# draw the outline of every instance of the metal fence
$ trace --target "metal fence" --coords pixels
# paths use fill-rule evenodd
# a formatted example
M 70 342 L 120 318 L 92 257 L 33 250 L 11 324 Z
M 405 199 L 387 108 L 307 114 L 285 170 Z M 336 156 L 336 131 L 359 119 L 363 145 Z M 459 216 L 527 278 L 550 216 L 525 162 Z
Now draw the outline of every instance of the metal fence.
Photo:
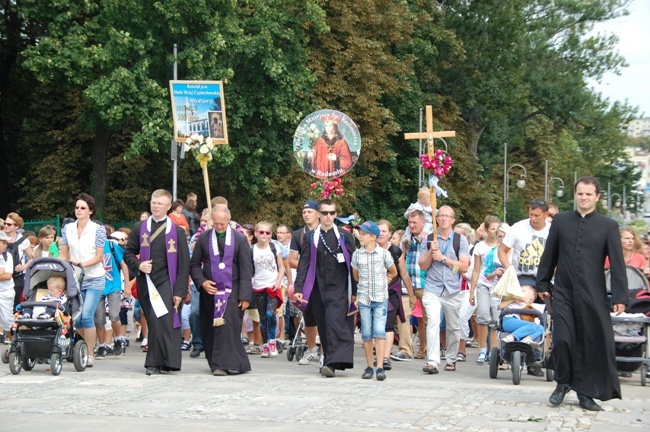
M 47 220 L 43 220 L 25 221 L 23 228 L 25 231 L 29 231 L 34 232 L 37 236 L 40 229 L 47 225 L 51 225 L 55 227 L 59 236 L 61 232 L 61 224 L 62 218 L 57 214 L 55 219 Z M 107 223 L 115 228 L 116 230 L 120 228 L 125 227 L 131 228 L 136 222 L 110 222 L 112 223 Z M 103 221 L 99 221 L 97 222 L 104 223 Z

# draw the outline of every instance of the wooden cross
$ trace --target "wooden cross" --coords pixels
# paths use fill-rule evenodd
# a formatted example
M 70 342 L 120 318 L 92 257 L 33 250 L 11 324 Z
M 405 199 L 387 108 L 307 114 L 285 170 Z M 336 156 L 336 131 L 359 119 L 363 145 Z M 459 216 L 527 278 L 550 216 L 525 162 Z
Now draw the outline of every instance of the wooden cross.
M 429 157 L 434 157 L 434 139 L 439 138 L 456 137 L 456 131 L 442 131 L 434 132 L 433 127 L 432 105 L 426 105 L 426 131 L 415 133 L 405 133 L 404 138 L 406 140 L 423 139 L 427 139 L 427 153 Z M 430 187 L 431 205 L 432 210 L 433 234 L 434 241 L 436 238 L 436 217 L 435 213 L 437 208 L 437 199 L 435 187 Z

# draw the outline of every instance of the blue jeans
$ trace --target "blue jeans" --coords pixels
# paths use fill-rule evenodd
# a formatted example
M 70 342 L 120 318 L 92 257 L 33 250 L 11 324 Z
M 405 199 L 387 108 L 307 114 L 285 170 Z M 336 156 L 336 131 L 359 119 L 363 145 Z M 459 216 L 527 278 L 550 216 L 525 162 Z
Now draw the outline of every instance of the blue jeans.
M 90 328 L 95 328 L 95 322 L 94 317 L 99 303 L 102 296 L 103 290 L 87 289 L 82 289 L 81 291 L 84 301 L 81 314 L 81 328 L 87 329 Z
M 200 328 L 199 311 L 200 295 L 194 284 L 195 283 L 190 283 L 190 289 L 192 298 L 191 301 L 191 310 L 189 320 L 192 336 L 192 343 L 195 349 L 199 350 L 203 350 L 202 336 L 201 335 Z
M 513 335 L 518 342 L 529 335 L 534 340 L 542 336 L 544 332 L 544 326 L 513 317 L 505 317 L 502 322 L 503 330 Z
M 380 302 L 371 301 L 371 305 L 366 305 L 359 302 L 359 311 L 361 326 L 362 340 L 372 340 L 373 338 L 384 339 L 386 338 L 386 334 L 385 330 L 387 317 L 388 300 Z

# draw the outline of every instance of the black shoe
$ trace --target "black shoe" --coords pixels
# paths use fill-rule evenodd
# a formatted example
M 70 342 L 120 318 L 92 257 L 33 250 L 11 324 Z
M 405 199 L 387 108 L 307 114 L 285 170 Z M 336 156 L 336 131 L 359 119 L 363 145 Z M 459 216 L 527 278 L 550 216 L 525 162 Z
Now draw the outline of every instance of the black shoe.
M 586 410 L 593 411 L 598 411 L 602 410 L 601 406 L 600 406 L 590 397 L 585 395 L 579 394 L 576 396 L 578 397 L 579 405 L 582 408 Z
M 114 346 L 112 352 L 114 356 L 119 357 L 123 355 L 125 351 L 124 345 L 122 340 L 120 339 L 119 339 L 115 341 Z
M 195 347 L 190 354 L 190 357 L 193 358 L 198 358 L 201 354 L 203 351 L 202 349 L 198 349 Z
M 549 399 L 549 403 L 553 406 L 557 406 L 561 405 L 566 395 L 570 390 L 570 388 L 566 386 L 564 386 L 558 385 L 552 394 Z
M 384 369 L 377 369 L 376 374 L 376 379 L 380 381 L 382 381 L 386 379 L 386 375 Z
M 540 366 L 534 365 L 533 366 L 529 366 L 527 371 L 528 375 L 536 376 L 537 377 L 541 377 L 545 376 L 544 372 L 542 371 Z
M 159 374 L 161 373 L 160 368 L 156 367 L 147 367 L 145 372 L 147 376 L 152 375 Z
M 335 376 L 335 371 L 332 367 L 328 366 L 323 366 L 322 368 L 321 366 L 320 372 L 323 377 L 330 378 Z
M 365 379 L 371 379 L 373 376 L 373 368 L 371 367 L 366 367 L 362 375 L 362 378 Z
M 383 366 L 382 364 L 384 370 L 390 370 L 392 369 L 392 365 L 389 358 L 384 358 L 383 362 Z
M 99 360 L 104 359 L 105 359 L 107 351 L 105 347 L 104 346 L 99 346 L 95 355 L 95 359 Z

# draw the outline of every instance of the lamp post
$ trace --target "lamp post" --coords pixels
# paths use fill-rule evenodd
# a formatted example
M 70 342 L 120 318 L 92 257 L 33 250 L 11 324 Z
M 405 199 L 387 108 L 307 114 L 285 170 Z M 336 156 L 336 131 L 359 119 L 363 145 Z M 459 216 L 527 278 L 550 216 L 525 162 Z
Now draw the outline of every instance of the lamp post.
M 623 219 L 624 223 L 627 215 L 627 208 L 632 209 L 632 211 L 634 211 L 635 205 L 634 200 L 636 199 L 632 196 L 627 196 L 624 198 L 623 205 Z M 629 204 L 627 204 L 630 199 L 633 201 Z
M 521 188 L 525 187 L 525 179 L 527 176 L 527 172 L 525 167 L 519 164 L 514 164 L 508 167 L 507 160 L 507 143 L 504 143 L 504 168 L 503 181 L 504 185 L 503 200 L 503 222 L 506 223 L 507 206 L 509 183 L 509 173 L 512 168 L 517 167 L 523 169 L 524 173 L 517 182 L 517 187 Z
M 549 200 L 551 183 L 555 180 L 559 181 L 561 184 L 560 188 L 556 191 L 556 196 L 558 197 L 562 197 L 564 193 L 564 182 L 561 178 L 557 177 L 551 177 L 548 181 L 545 188 L 546 194 L 545 199 L 548 203 Z
M 612 200 L 614 196 L 617 196 L 619 200 L 619 201 L 616 206 L 619 206 L 620 204 L 620 200 L 622 200 L 622 196 L 620 194 L 616 193 L 612 193 L 607 196 L 608 215 L 611 219 L 612 215 Z

